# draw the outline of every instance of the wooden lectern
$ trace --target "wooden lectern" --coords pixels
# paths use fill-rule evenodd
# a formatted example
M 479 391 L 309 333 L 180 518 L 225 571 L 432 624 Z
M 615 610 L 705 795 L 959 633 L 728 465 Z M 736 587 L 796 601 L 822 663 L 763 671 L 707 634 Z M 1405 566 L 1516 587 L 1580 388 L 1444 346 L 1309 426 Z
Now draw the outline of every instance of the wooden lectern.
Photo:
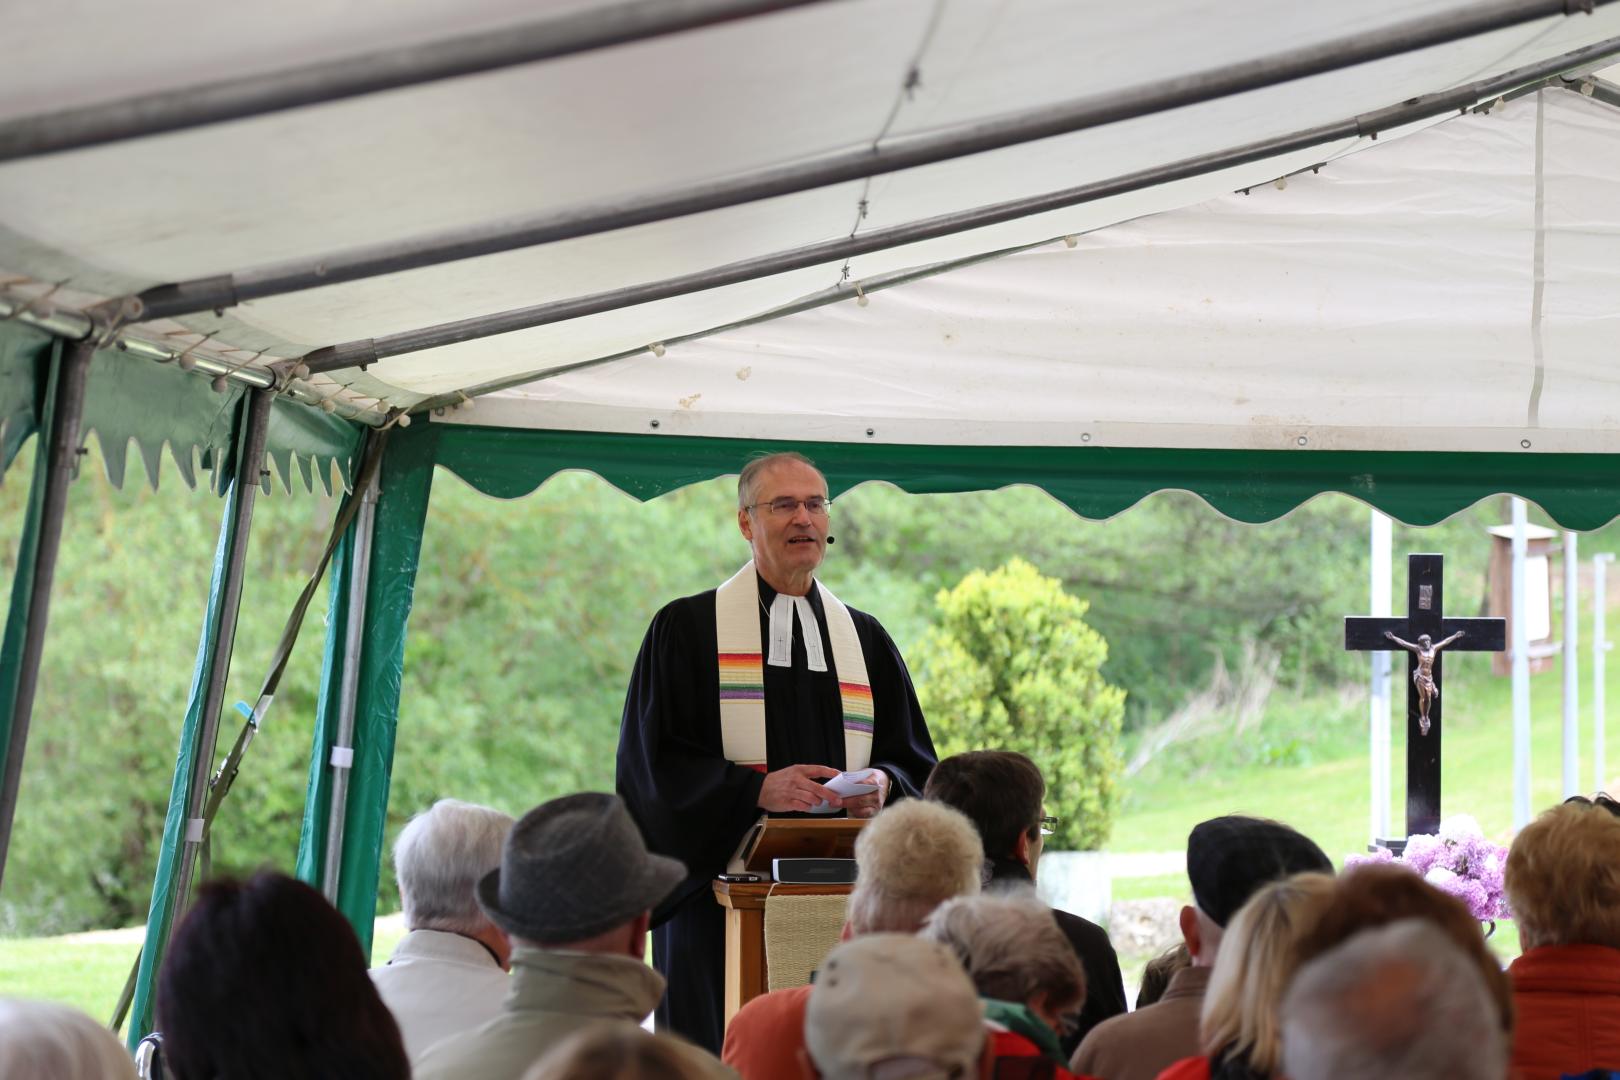
M 850 885 L 780 885 L 770 880 L 774 858 L 852 858 L 856 835 L 867 821 L 850 819 L 762 818 L 741 844 L 731 866 L 733 872 L 744 871 L 763 875 L 767 880 L 756 883 L 713 881 L 715 899 L 726 911 L 725 1018 L 727 1023 L 745 1003 L 768 990 L 768 968 L 765 945 L 765 907 L 767 897 L 848 895 L 853 889 Z

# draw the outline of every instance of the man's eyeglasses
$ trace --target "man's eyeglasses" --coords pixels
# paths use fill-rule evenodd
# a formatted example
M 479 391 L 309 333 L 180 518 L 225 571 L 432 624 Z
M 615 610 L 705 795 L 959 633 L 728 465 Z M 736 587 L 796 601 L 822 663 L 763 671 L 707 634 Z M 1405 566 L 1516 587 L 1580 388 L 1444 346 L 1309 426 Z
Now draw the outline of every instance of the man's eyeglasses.
M 766 502 L 751 504 L 744 508 L 750 510 L 765 506 L 773 515 L 786 516 L 795 514 L 801 505 L 813 516 L 821 516 L 827 514 L 831 506 L 831 499 L 820 496 L 813 496 L 802 500 L 784 496 Z
M 1042 836 L 1050 836 L 1054 834 L 1060 822 L 1059 817 L 1048 815 L 1040 818 L 1038 822 L 1040 834 Z

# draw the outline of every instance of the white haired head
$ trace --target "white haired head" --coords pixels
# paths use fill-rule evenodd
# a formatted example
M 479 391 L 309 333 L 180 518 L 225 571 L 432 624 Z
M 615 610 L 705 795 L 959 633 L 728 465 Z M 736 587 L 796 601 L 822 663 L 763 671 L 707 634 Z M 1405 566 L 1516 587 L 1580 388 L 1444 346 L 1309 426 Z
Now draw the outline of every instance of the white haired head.
M 1419 919 L 1407 919 L 1358 934 L 1301 968 L 1282 1003 L 1283 1071 L 1291 1080 L 1446 1080 L 1452 1077 L 1499 1077 L 1507 1074 L 1508 1054 L 1496 1007 L 1477 965 L 1433 925 Z
M 0 997 L 0 1075 L 10 1080 L 135 1080 L 137 1074 L 131 1057 L 107 1029 L 77 1009 L 55 1003 Z
M 445 798 L 411 819 L 400 833 L 394 846 L 394 861 L 407 927 L 412 930 L 431 929 L 470 935 L 478 933 L 490 925 L 477 902 L 474 889 L 479 879 L 500 865 L 503 845 L 514 820 L 508 815 L 492 808 Z

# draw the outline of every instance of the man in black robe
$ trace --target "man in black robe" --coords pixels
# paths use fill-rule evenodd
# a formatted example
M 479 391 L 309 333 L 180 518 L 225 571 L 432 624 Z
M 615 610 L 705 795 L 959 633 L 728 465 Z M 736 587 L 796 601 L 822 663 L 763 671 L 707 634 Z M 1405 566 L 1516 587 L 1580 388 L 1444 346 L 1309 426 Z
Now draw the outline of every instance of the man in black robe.
M 866 665 L 874 712 L 870 759 L 878 791 L 841 800 L 818 783 L 845 769 L 845 706 L 836 669 L 811 670 L 802 623 L 795 610 L 788 666 L 763 666 L 766 764 L 741 766 L 725 758 L 722 741 L 715 590 L 672 601 L 655 616 L 643 642 L 629 685 L 617 756 L 616 785 L 653 851 L 683 860 L 689 876 L 653 914 L 653 963 L 669 982 L 656 1022 L 719 1054 L 724 1030 L 724 914 L 709 887 L 760 815 L 807 811 L 823 800 L 855 817 L 873 817 L 888 798 L 918 795 L 937 758 L 903 660 L 889 636 L 872 616 L 848 608 Z M 824 658 L 834 657 L 827 611 L 813 577 L 829 540 L 827 488 L 822 474 L 800 455 L 778 454 L 752 461 L 739 478 L 739 527 L 752 548 L 758 583 L 761 640 L 767 636 L 769 612 L 779 593 L 807 600 Z

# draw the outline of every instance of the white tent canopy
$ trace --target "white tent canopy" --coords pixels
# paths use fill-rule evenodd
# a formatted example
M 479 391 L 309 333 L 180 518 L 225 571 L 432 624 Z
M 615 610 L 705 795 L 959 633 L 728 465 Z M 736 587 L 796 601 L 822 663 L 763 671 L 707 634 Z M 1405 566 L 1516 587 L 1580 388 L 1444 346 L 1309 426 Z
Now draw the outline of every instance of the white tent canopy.
M 1609 449 L 1598 357 L 1615 342 L 1614 279 L 1595 264 L 1615 210 L 1613 120 L 1605 106 L 1554 90 L 1483 116 L 1335 142 L 1012 222 L 617 311 L 395 357 L 361 371 L 312 376 L 310 390 L 348 405 L 414 407 L 744 321 L 835 287 L 1084 233 L 1079 248 L 1047 247 L 885 290 L 867 307 L 835 305 L 503 392 L 455 419 L 522 426 L 646 431 L 652 419 L 697 434 L 1047 444 L 1083 439 L 1161 446 L 1447 448 Z M 1303 50 L 1471 6 L 1459 0 L 1325 6 L 1255 0 L 1236 10 L 1191 2 L 1097 7 L 1080 16 L 1058 0 L 1004 4 L 853 0 L 820 4 L 580 55 L 110 145 L 0 164 L 0 275 L 13 299 L 74 305 L 162 284 L 655 192 Z M 920 168 L 603 234 L 249 302 L 226 312 L 134 326 L 129 332 L 255 368 L 326 346 L 687 273 L 778 250 L 1101 180 L 1367 113 L 1620 37 L 1620 5 L 1549 19 L 1213 101 Z M 0 120 L 535 19 L 536 7 L 499 0 L 287 5 L 250 28 L 240 12 L 195 0 L 163 0 L 133 25 L 110 0 L 20 10 L 0 46 Z M 1325 171 L 1243 197 L 1227 194 L 1325 161 Z M 1542 375 L 1534 417 L 1525 380 Z
M 724 332 L 491 395 L 452 420 L 511 426 L 644 431 L 655 418 L 664 433 L 843 441 L 1236 448 L 1620 452 L 1620 110 L 1565 91 L 1546 90 L 1328 164 L 1323 170 L 1080 236 L 919 280 L 872 295 L 868 307 L 849 300 Z

